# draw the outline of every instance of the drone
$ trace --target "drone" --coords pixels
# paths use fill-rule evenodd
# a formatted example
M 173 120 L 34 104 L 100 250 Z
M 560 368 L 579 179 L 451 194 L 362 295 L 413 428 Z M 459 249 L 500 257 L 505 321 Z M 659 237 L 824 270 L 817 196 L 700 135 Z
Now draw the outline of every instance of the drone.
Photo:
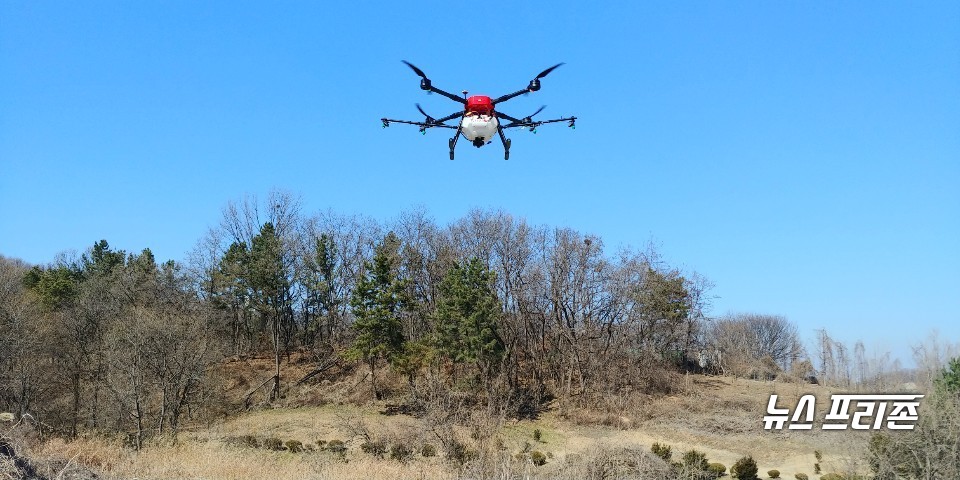
M 511 128 L 529 129 L 532 133 L 536 133 L 536 128 L 541 125 L 560 122 L 568 122 L 568 127 L 575 128 L 576 116 L 546 120 L 534 120 L 533 117 L 540 113 L 546 106 L 541 106 L 535 113 L 522 118 L 517 118 L 496 110 L 497 105 L 518 96 L 541 90 L 540 80 L 564 63 L 560 63 L 544 70 L 531 80 L 526 88 L 492 99 L 488 96 L 481 95 L 467 96 L 468 92 L 464 90 L 461 97 L 435 87 L 423 71 L 404 59 L 403 63 L 410 67 L 421 78 L 420 88 L 425 91 L 438 94 L 463 105 L 463 109 L 441 118 L 433 118 L 416 103 L 416 108 L 425 118 L 423 122 L 381 118 L 383 128 L 387 128 L 391 123 L 417 125 L 421 134 L 425 134 L 428 128 L 444 128 L 457 130 L 454 136 L 448 141 L 450 161 L 454 159 L 456 143 L 461 135 L 478 148 L 491 143 L 494 135 L 498 134 L 504 148 L 504 159 L 509 160 L 511 140 L 505 137 L 504 130 Z M 455 126 L 444 123 L 459 117 L 459 123 Z

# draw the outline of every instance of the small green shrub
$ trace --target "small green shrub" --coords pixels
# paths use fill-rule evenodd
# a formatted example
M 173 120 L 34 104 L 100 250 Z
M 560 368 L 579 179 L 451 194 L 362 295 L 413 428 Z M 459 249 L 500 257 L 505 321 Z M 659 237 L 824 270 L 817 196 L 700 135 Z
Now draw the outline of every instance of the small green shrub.
M 747 456 L 739 459 L 733 466 L 730 471 L 732 477 L 741 480 L 757 480 L 758 478 L 757 474 L 758 468 L 756 463 L 752 456 Z
M 381 441 L 370 441 L 363 443 L 360 447 L 362 452 L 372 455 L 377 458 L 383 458 L 383 457 L 387 450 L 385 443 Z
M 402 443 L 398 443 L 391 446 L 390 453 L 391 459 L 397 460 L 401 462 L 405 462 L 409 460 L 413 457 L 413 451 L 409 447 Z
M 815 463 L 814 466 L 815 474 L 819 475 L 822 472 L 821 467 L 819 463 Z
M 292 453 L 299 453 L 303 451 L 303 445 L 301 441 L 295 440 L 289 440 L 285 443 L 286 449 Z
M 533 464 L 537 466 L 542 466 L 546 464 L 547 457 L 541 452 L 536 450 L 530 453 L 530 458 Z
M 705 471 L 708 469 L 709 463 L 706 458 L 706 453 L 695 450 L 691 450 L 684 453 L 681 458 L 683 464 L 688 470 L 699 471 Z
M 767 472 L 768 476 L 772 479 L 775 479 L 780 478 L 780 473 L 777 469 L 772 469 Z
M 720 463 L 710 463 L 708 466 L 707 471 L 713 475 L 716 478 L 722 477 L 726 472 L 727 469 L 726 466 Z
M 320 439 L 316 441 L 317 448 L 322 451 L 327 449 L 327 441 L 324 439 Z
M 431 457 L 436 456 L 437 451 L 435 446 L 431 444 L 424 444 L 422 447 L 420 452 L 423 457 Z
M 542 434 L 541 430 L 539 429 L 534 429 L 533 434 L 533 439 L 537 442 L 541 442 Z
M 271 437 L 264 440 L 262 444 L 263 448 L 275 451 L 279 451 L 283 450 L 283 443 L 280 439 Z
M 843 476 L 839 474 L 835 473 L 828 473 L 821 476 L 819 480 L 845 480 Z
M 346 446 L 344 442 L 340 440 L 335 439 L 329 441 L 326 445 L 326 450 L 343 456 L 346 452 Z
M 529 442 L 525 441 L 523 447 L 521 451 L 523 453 L 527 453 L 531 451 L 532 447 L 532 446 Z
M 651 452 L 665 461 L 669 462 L 672 454 L 670 446 L 665 444 L 661 445 L 660 443 L 654 443 L 651 447 Z
M 809 478 L 807 474 L 803 473 L 796 473 L 795 475 L 795 479 L 798 480 L 809 480 Z

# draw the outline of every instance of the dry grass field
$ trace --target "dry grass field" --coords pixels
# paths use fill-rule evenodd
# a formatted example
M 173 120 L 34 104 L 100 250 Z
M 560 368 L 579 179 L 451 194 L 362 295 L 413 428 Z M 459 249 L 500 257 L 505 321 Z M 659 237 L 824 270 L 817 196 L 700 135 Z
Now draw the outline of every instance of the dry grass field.
M 386 405 L 369 403 L 360 407 L 345 402 L 313 406 L 264 407 L 180 434 L 177 442 L 155 441 L 140 451 L 122 447 L 119 443 L 97 438 L 84 438 L 69 442 L 53 439 L 36 450 L 38 455 L 88 467 L 107 478 L 140 479 L 267 479 L 271 480 L 316 479 L 412 479 L 497 477 L 502 478 L 559 478 L 577 462 L 603 449 L 626 448 L 648 451 L 654 442 L 672 446 L 674 460 L 691 448 L 704 452 L 710 461 L 722 463 L 729 469 L 740 456 L 751 455 L 757 461 L 762 479 L 769 469 L 778 469 L 787 480 L 801 472 L 816 480 L 814 451 L 823 452 L 822 473 L 864 470 L 853 459 L 860 458 L 869 434 L 848 432 L 800 431 L 764 432 L 761 421 L 771 392 L 779 394 L 784 404 L 812 392 L 825 405 L 830 392 L 819 386 L 756 381 L 690 374 L 684 381 L 683 393 L 644 401 L 608 426 L 595 421 L 590 412 L 547 412 L 536 420 L 510 421 L 494 426 L 485 443 L 500 455 L 471 461 L 488 464 L 475 472 L 446 458 L 436 434 L 425 419 L 381 413 Z M 364 433 L 388 446 L 382 457 L 363 451 Z M 402 462 L 391 458 L 389 445 L 407 445 L 413 454 Z M 286 448 L 276 451 L 264 446 L 272 440 L 299 442 L 304 450 Z M 535 450 L 544 453 L 546 464 L 536 467 L 528 455 L 516 455 Z M 294 405 L 317 393 L 308 388 L 290 401 Z M 345 450 L 341 453 L 326 448 L 332 440 L 344 441 Z M 424 457 L 421 449 L 428 443 L 437 447 L 437 455 Z M 468 427 L 458 427 L 460 438 L 471 439 Z M 468 445 L 482 451 L 482 445 L 475 439 Z M 329 389 L 344 388 L 332 384 Z

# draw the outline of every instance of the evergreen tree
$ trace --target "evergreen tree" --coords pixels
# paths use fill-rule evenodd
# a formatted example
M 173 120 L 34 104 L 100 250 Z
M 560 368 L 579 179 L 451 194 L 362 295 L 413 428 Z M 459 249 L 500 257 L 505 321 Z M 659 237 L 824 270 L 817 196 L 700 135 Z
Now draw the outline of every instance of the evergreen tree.
M 502 312 L 502 306 L 493 288 L 495 274 L 486 268 L 479 259 L 474 258 L 463 264 L 453 266 L 440 284 L 436 315 L 436 340 L 438 351 L 456 363 L 473 363 L 488 386 L 496 367 L 505 354 L 504 343 L 499 334 L 498 327 Z
M 313 343 L 317 335 L 323 341 L 325 334 L 328 338 L 332 335 L 338 306 L 341 302 L 335 295 L 334 290 L 336 259 L 336 247 L 332 237 L 326 234 L 322 234 L 315 241 L 313 256 L 306 264 L 307 276 L 305 283 L 307 294 L 305 309 L 305 322 L 304 343 Z
M 291 285 L 285 264 L 282 241 L 271 222 L 263 223 L 260 233 L 252 239 L 246 270 L 255 306 L 265 326 L 269 324 L 275 357 L 275 371 L 274 384 L 271 398 L 276 399 L 280 394 L 280 362 L 281 352 L 286 345 L 291 333 L 287 330 L 292 322 L 292 301 L 290 293 Z
M 351 301 L 351 305 L 355 320 L 353 327 L 357 335 L 350 349 L 346 352 L 348 358 L 365 361 L 370 368 L 371 380 L 375 398 L 381 398 L 376 383 L 376 365 L 381 359 L 390 362 L 403 351 L 405 340 L 403 332 L 402 313 L 410 305 L 406 295 L 406 282 L 399 278 L 397 266 L 400 242 L 394 233 L 390 232 L 376 249 L 373 261 L 365 263 L 365 275 L 358 281 Z

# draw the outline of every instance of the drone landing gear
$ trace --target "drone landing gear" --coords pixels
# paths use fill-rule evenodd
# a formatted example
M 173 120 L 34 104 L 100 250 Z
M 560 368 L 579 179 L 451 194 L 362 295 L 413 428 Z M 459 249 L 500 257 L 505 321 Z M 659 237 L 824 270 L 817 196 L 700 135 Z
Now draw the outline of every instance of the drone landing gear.
M 450 160 L 454 160 L 454 153 L 456 144 L 461 134 L 462 128 L 462 119 L 456 130 L 454 137 L 448 140 L 448 145 L 450 149 Z
M 504 147 L 504 159 L 507 160 L 509 159 L 509 151 L 511 144 L 511 140 L 506 138 L 503 132 L 503 128 L 498 125 L 498 133 L 502 143 Z

